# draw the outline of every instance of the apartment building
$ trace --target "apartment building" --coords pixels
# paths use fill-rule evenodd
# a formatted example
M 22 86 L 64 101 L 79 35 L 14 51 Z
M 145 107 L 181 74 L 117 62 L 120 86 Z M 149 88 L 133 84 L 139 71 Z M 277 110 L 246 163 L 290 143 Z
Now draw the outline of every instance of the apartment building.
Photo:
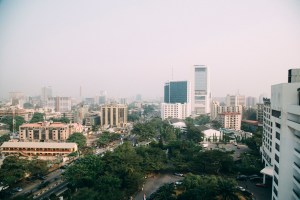
M 220 124 L 221 122 L 222 127 L 228 129 L 240 130 L 241 128 L 241 120 L 242 118 L 241 113 L 235 112 L 224 112 L 219 114 L 218 113 L 218 117 Z
M 300 199 L 300 92 L 300 83 L 298 77 L 300 70 L 293 69 L 295 70 L 289 70 L 289 78 L 288 76 L 289 83 L 284 83 L 271 86 L 271 100 L 264 99 L 264 126 L 262 144 L 261 150 L 263 163 L 265 164 L 265 168 L 261 171 L 265 176 L 267 175 L 272 177 L 272 200 Z M 296 72 L 295 78 L 292 74 Z
M 101 106 L 101 126 L 106 128 L 111 127 L 125 127 L 127 123 L 127 119 L 128 109 L 127 105 L 119 104 L 109 104 Z
M 79 132 L 80 129 L 77 124 L 65 124 L 58 122 L 41 122 L 37 123 L 34 123 L 24 124 L 19 127 L 19 133 L 20 141 L 42 142 L 55 141 L 66 141 L 73 132 L 75 131 Z
M 170 104 L 166 103 L 162 103 L 161 106 L 161 116 L 162 120 L 169 119 L 167 118 L 185 119 L 188 115 L 188 106 L 185 102 L 184 104 L 178 103 L 174 103 Z

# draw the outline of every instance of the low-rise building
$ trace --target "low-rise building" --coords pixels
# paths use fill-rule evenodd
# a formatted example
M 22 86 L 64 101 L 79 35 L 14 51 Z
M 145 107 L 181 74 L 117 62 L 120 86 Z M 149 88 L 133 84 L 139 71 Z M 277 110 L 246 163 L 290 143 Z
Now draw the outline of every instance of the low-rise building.
M 16 154 L 24 156 L 66 156 L 69 154 L 78 150 L 77 144 L 75 143 L 54 143 L 34 142 L 4 142 L 1 146 L 1 154 L 8 155 L 14 155 Z
M 66 124 L 59 122 L 41 122 L 37 123 L 34 123 L 24 124 L 19 127 L 19 135 L 20 141 L 29 141 L 36 142 L 43 141 L 41 142 L 56 141 L 66 141 L 69 137 L 69 136 L 75 132 L 82 132 L 82 126 L 78 124 Z

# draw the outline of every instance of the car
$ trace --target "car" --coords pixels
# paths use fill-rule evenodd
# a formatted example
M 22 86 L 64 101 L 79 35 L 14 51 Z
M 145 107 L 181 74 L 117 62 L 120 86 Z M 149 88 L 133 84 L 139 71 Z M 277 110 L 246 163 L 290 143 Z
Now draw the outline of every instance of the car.
M 251 191 L 246 190 L 241 192 L 246 196 L 253 197 L 254 196 L 253 193 L 249 192 Z
M 249 179 L 254 178 L 259 178 L 259 176 L 255 174 L 248 176 Z
M 23 189 L 20 187 L 15 187 L 17 188 L 12 189 L 17 192 L 21 192 Z
M 267 188 L 268 186 L 268 185 L 261 183 L 257 183 L 256 186 L 257 187 Z
M 174 175 L 182 177 L 185 176 L 181 173 L 174 173 Z
M 241 191 L 246 191 L 246 189 L 241 186 L 236 186 L 237 189 Z
M 255 183 L 260 182 L 263 180 L 263 179 L 260 177 L 253 177 L 248 179 L 252 182 L 257 182 Z
M 236 180 L 243 181 L 245 181 L 249 178 L 245 175 L 238 175 L 236 178 Z
M 175 185 L 181 185 L 182 183 L 182 181 L 177 181 L 176 180 Z

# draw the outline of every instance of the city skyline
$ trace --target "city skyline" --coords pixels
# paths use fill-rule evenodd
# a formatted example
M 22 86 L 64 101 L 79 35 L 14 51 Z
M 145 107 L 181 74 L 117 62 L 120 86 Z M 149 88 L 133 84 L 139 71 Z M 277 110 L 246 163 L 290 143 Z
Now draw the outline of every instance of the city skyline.
M 162 2 L 155 1 L 147 2 L 126 1 L 117 3 L 109 2 L 91 2 L 84 4 L 78 1 L 53 3 L 53 1 L 33 2 L 35 1 L 17 2 L 2 0 L 0 4 L 0 97 L 7 98 L 9 92 L 20 91 L 29 96 L 40 95 L 41 88 L 45 86 L 51 86 L 55 96 L 66 96 L 79 97 L 79 87 L 82 86 L 82 96 L 86 97 L 95 96 L 102 90 L 107 90 L 108 96 L 123 97 L 134 96 L 141 93 L 144 98 L 154 98 L 163 96 L 163 85 L 166 80 L 191 80 L 190 68 L 194 65 L 207 65 L 210 69 L 212 97 L 224 97 L 228 94 L 240 94 L 257 97 L 262 93 L 267 93 L 270 97 L 270 85 L 287 82 L 287 70 L 291 68 L 300 68 L 300 61 L 298 54 L 300 50 L 300 27 L 299 18 L 300 4 L 297 0 L 279 1 L 250 1 L 244 2 L 232 1 L 232 3 L 215 1 L 192 1 L 188 3 L 168 1 Z

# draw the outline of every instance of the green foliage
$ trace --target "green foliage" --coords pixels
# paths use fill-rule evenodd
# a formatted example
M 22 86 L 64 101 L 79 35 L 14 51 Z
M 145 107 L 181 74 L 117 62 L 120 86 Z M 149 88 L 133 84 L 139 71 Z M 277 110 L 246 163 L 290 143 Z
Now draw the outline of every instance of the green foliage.
M 237 199 L 236 193 L 235 195 L 236 190 L 235 188 L 237 184 L 234 180 L 220 177 L 212 176 L 202 176 L 190 174 L 187 174 L 183 181 L 183 187 L 185 188 L 185 192 L 178 196 L 177 200 L 187 200 L 200 199 L 198 200 L 205 199 Z
M 148 140 L 152 138 L 156 135 L 156 131 L 152 124 L 148 122 L 149 123 L 140 123 L 134 124 L 132 132 L 132 134 L 135 134 L 139 136 L 139 141 L 143 141 Z
M 35 112 L 31 120 L 30 119 L 30 123 L 32 123 L 43 122 L 44 120 L 44 114 L 43 113 Z
M 243 119 L 250 120 L 256 120 L 256 110 L 252 108 L 248 108 L 250 109 L 247 109 L 243 111 Z
M 97 146 L 100 147 L 105 147 L 112 142 L 116 140 L 120 139 L 120 135 L 116 133 L 103 132 L 100 136 L 98 140 L 97 141 Z
M 11 140 L 10 139 L 10 135 L 9 134 L 5 134 L 1 136 L 0 139 L 0 145 L 4 142 Z
M 236 171 L 241 172 L 239 173 L 249 175 L 254 174 L 259 174 L 261 169 L 263 168 L 261 161 L 261 159 L 259 155 L 255 154 L 247 154 L 245 153 L 240 156 L 241 158 L 235 165 Z
M 197 117 L 194 119 L 194 124 L 200 125 L 204 125 L 210 122 L 210 117 L 206 115 L 202 115 Z
M 163 170 L 166 168 L 167 160 L 165 151 L 157 147 L 147 148 L 149 147 L 140 147 L 136 148 L 136 150 L 137 153 L 143 160 L 141 164 L 142 170 L 149 173 L 152 172 L 156 172 L 162 170 Z
M 59 122 L 67 124 L 71 122 L 70 121 L 69 119 L 65 117 L 60 117 L 62 118 L 53 118 L 49 119 L 52 120 L 54 122 Z
M 146 115 L 150 114 L 151 113 L 155 110 L 155 107 L 152 105 L 144 105 L 143 107 L 144 111 L 143 114 Z
M 72 134 L 67 140 L 67 142 L 72 142 L 77 143 L 79 149 L 84 148 L 82 147 L 86 146 L 86 138 L 82 133 L 76 132 Z
M 138 121 L 140 119 L 141 115 L 141 113 L 139 112 L 134 112 L 130 114 L 128 114 L 128 121 L 133 122 Z
M 187 124 L 186 135 L 187 139 L 192 141 L 196 143 L 197 143 L 203 140 L 204 135 L 203 134 L 199 128 L 192 124 Z
M 4 160 L 0 170 L 0 182 L 1 182 L 5 185 L 11 185 L 24 178 L 26 173 L 33 176 L 39 174 L 43 174 L 47 172 L 48 171 L 47 162 L 42 160 L 35 160 L 37 159 L 32 160 L 22 159 L 16 156 L 9 156 L 4 159 Z
M 35 107 L 33 105 L 27 102 L 23 104 L 24 109 L 32 109 Z
M 175 192 L 175 188 L 173 183 L 169 184 L 166 184 L 159 188 L 155 193 L 151 194 L 151 197 L 150 195 L 149 200 L 176 200 Z
M 93 189 L 94 188 L 90 188 L 84 187 L 86 188 L 80 188 L 74 195 L 73 197 L 72 195 L 72 200 L 93 200 L 98 199 L 97 196 L 98 196 L 98 192 Z
M 13 117 L 11 116 L 4 116 L 0 121 L 2 123 L 9 125 L 10 132 L 11 131 L 13 131 Z M 19 126 L 23 124 L 24 122 L 25 124 L 25 121 L 23 117 L 19 116 L 15 116 L 15 128 L 17 132 L 19 130 Z
M 220 122 L 216 120 L 215 120 L 211 122 L 213 127 L 213 128 L 217 129 L 217 130 L 221 128 L 222 126 Z

